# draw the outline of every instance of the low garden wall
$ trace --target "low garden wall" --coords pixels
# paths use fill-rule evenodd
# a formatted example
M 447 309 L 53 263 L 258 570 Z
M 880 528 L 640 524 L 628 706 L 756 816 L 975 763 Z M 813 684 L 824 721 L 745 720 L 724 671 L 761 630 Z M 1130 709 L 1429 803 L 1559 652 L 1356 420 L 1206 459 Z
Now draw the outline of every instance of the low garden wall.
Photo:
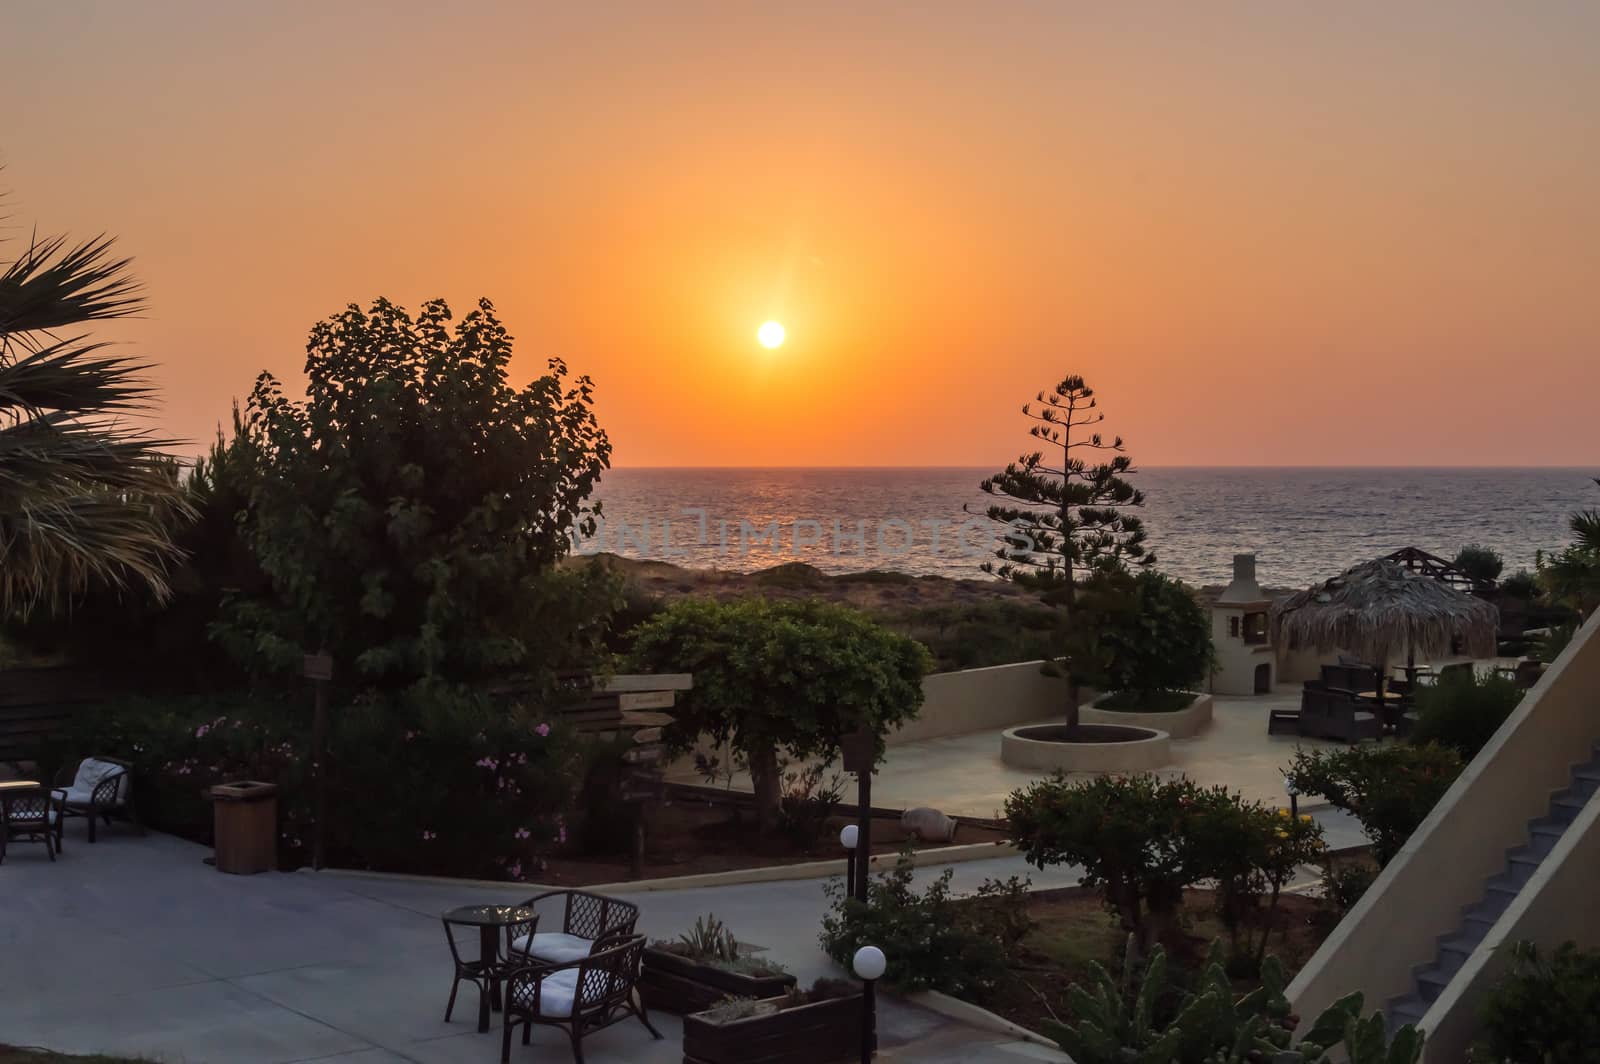
M 1041 674 L 1042 660 L 928 675 L 923 681 L 925 700 L 917 717 L 889 734 L 885 740 L 889 747 L 931 739 L 993 730 L 1064 715 L 1065 681 Z M 1094 696 L 1087 689 L 1082 695 L 1085 702 Z
M 1147 712 L 1108 710 L 1086 705 L 1080 710 L 1080 721 L 1087 724 L 1116 724 L 1153 729 L 1166 732 L 1172 739 L 1185 739 L 1194 737 L 1209 726 L 1213 718 L 1213 697 L 1208 694 L 1197 694 L 1189 706 L 1173 712 Z

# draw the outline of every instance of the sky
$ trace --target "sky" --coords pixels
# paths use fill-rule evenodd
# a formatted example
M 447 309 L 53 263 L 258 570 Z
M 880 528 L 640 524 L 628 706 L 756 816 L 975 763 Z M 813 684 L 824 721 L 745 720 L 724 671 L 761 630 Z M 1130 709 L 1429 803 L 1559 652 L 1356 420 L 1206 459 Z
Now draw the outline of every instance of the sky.
M 1579 465 L 1600 457 L 1600 3 L 1098 4 L 1057 3 L 235 4 L 140 2 L 16 3 L 0 7 L 0 159 L 13 248 L 27 233 L 116 234 L 147 288 L 147 315 L 104 332 L 157 363 L 158 428 L 202 447 L 262 369 L 299 384 L 308 327 L 352 302 L 492 299 L 516 339 L 519 383 L 556 354 L 593 379 L 618 466 L 997 465 L 1027 447 L 1021 403 L 1069 373 L 1084 374 L 1140 465 Z M 769 353 L 755 339 L 766 319 L 786 325 L 785 345 Z

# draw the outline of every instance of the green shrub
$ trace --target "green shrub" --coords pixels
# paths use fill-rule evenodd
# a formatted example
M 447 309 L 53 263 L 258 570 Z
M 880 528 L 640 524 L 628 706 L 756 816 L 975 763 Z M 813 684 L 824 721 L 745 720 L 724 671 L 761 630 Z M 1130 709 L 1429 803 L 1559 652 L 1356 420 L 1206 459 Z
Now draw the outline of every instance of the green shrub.
M 1083 868 L 1082 885 L 1098 890 L 1106 907 L 1144 948 L 1177 929 L 1184 889 L 1203 880 L 1218 879 L 1222 913 L 1242 957 L 1260 957 L 1254 934 L 1264 937 L 1280 891 L 1299 865 L 1316 860 L 1322 853 L 1321 829 L 1313 821 L 1281 817 L 1277 811 L 1221 788 L 1202 788 L 1186 778 L 1168 780 L 1149 775 L 1095 778 L 1080 783 L 1060 773 L 1010 794 L 1005 807 L 1010 838 L 1038 868 L 1065 863 Z
M 1532 942 L 1518 942 L 1511 948 L 1512 964 L 1485 999 L 1480 1011 L 1482 1039 L 1471 1060 L 1501 1064 L 1520 1064 L 1525 1061 L 1546 1064 L 1586 1064 L 1595 1060 L 1600 1041 L 1600 950 L 1579 950 L 1573 941 L 1565 942 L 1546 958 Z
M 1453 564 L 1475 580 L 1491 583 L 1497 580 L 1503 570 L 1504 562 L 1501 556 L 1492 548 L 1479 544 L 1470 544 L 1461 548 L 1455 556 Z
M 1180 711 L 1189 707 L 1194 702 L 1194 695 L 1186 691 L 1140 691 L 1125 690 L 1114 692 L 1099 699 L 1094 704 L 1094 708 L 1122 712 L 1165 713 Z
M 1206 677 L 1213 663 L 1210 617 L 1187 587 L 1172 578 L 1148 568 L 1133 576 L 1117 573 L 1099 575 L 1086 586 L 1074 616 L 1070 655 L 1073 672 L 1086 684 L 1112 691 L 1146 692 L 1194 690 Z
M 1338 750 L 1298 751 L 1285 776 L 1300 794 L 1325 796 L 1331 804 L 1354 815 L 1360 821 L 1381 867 L 1390 861 L 1460 773 L 1464 765 L 1457 751 L 1437 745 L 1386 744 L 1382 745 L 1358 745 Z
M 533 710 L 499 708 L 452 687 L 423 688 L 399 696 L 336 708 L 330 715 L 326 841 L 327 861 L 336 866 L 515 880 L 535 878 L 541 853 L 565 843 L 577 793 L 592 757 L 608 748 L 583 744 L 557 721 L 545 722 Z M 280 857 L 289 868 L 309 859 L 313 831 L 308 750 L 310 728 L 308 700 L 237 696 L 114 702 L 79 712 L 70 733 L 42 756 L 58 766 L 95 752 L 123 754 L 134 763 L 136 801 L 146 823 L 193 839 L 210 842 L 212 811 L 204 796 L 216 782 L 260 779 L 279 785 Z
M 1523 690 L 1514 680 L 1496 673 L 1478 675 L 1470 671 L 1444 674 L 1435 686 L 1419 688 L 1416 702 L 1418 720 L 1409 740 L 1416 744 L 1434 743 L 1456 750 L 1464 761 L 1470 761 L 1489 740 L 1521 700 Z
M 1526 569 L 1519 569 L 1500 582 L 1499 587 L 1502 593 L 1509 597 L 1530 601 L 1538 597 L 1540 591 L 1537 576 Z
M 980 889 L 985 905 L 959 904 L 949 895 L 953 869 L 948 868 L 920 894 L 913 888 L 914 866 L 909 851 L 902 852 L 893 868 L 869 879 L 867 902 L 847 896 L 842 879 L 831 879 L 824 887 L 831 909 L 823 918 L 820 939 L 826 954 L 847 967 L 855 951 L 868 943 L 882 948 L 888 962 L 883 982 L 890 988 L 905 992 L 930 989 L 981 1000 L 1007 972 L 1006 947 L 1027 933 L 1026 885 L 1014 880 Z
M 1349 912 L 1366 892 L 1377 877 L 1377 870 L 1360 861 L 1340 861 L 1325 863 L 1322 890 L 1322 895 L 1339 918 Z
M 1548 626 L 1547 633 L 1537 639 L 1534 655 L 1538 660 L 1548 664 L 1554 662 L 1572 641 L 1576 634 L 1578 625 L 1575 621 Z

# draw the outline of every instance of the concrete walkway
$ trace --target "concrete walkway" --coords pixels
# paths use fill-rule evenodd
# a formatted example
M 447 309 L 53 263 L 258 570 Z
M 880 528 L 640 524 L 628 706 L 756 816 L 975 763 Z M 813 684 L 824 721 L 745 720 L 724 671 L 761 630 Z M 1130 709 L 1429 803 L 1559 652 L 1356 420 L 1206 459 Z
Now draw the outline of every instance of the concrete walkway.
M 484 888 L 329 874 L 221 875 L 201 862 L 210 850 L 169 836 L 112 829 L 93 847 L 69 828 L 65 854 L 52 865 L 39 845 L 15 844 L 0 868 L 0 1043 L 43 1046 L 67 1052 L 116 1052 L 175 1062 L 247 1064 L 326 1060 L 363 1064 L 400 1061 L 491 1064 L 499 1058 L 498 1026 L 482 1036 L 475 1031 L 475 993 L 465 985 L 452 1024 L 442 1020 L 451 967 L 437 914 L 459 904 L 520 901 L 533 892 L 528 887 Z M 707 911 L 765 947 L 806 984 L 819 975 L 837 973 L 816 942 L 825 903 L 818 880 L 638 894 L 643 934 L 673 937 Z M 881 1059 L 937 1063 L 1065 1060 L 1053 1051 L 968 1028 L 906 1003 L 889 1000 L 880 1008 Z M 682 1059 L 680 1022 L 664 1014 L 653 1018 L 666 1038 L 658 1042 L 631 1020 L 584 1040 L 590 1064 L 676 1064 Z M 564 1033 L 535 1029 L 532 1049 L 514 1046 L 513 1061 L 568 1061 L 572 1057 Z M 957 888 L 1025 871 L 1021 861 L 1014 858 L 957 865 Z M 1035 884 L 1068 885 L 1077 878 L 1071 870 L 1032 871 Z

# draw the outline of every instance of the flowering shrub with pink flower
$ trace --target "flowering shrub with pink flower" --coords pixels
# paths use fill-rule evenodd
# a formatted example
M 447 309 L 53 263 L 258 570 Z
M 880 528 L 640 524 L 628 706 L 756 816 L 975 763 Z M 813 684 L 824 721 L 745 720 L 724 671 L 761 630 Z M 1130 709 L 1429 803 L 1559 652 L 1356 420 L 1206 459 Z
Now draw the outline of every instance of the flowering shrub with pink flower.
M 532 708 L 497 706 L 459 688 L 439 686 L 395 696 L 370 697 L 330 711 L 326 844 L 329 863 L 336 866 L 483 878 L 530 879 L 540 870 L 542 855 L 566 843 L 578 796 L 595 757 L 614 757 L 616 752 L 578 739 L 569 729 Z M 60 765 L 89 753 L 114 751 L 132 759 L 141 814 L 151 826 L 209 843 L 213 816 L 205 795 L 215 783 L 252 778 L 279 784 L 280 857 L 284 868 L 308 861 L 312 837 L 309 760 L 310 700 L 257 697 L 123 700 L 80 713 L 72 732 L 43 757 Z

